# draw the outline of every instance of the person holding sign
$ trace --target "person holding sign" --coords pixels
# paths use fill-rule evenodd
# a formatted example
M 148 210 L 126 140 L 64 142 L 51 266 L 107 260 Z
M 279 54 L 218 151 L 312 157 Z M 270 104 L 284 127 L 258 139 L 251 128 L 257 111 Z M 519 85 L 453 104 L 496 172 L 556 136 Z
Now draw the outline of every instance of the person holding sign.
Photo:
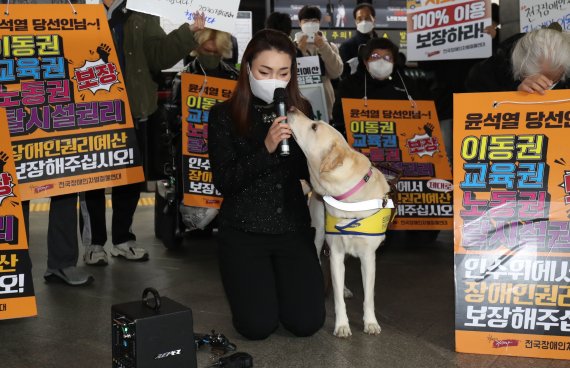
M 288 105 L 296 107 L 308 116 L 313 116 L 310 103 L 301 96 L 298 86 L 296 71 L 296 48 L 288 36 L 279 31 L 264 29 L 255 34 L 244 52 L 236 88 L 230 99 L 214 106 L 209 113 L 209 154 L 214 184 L 224 197 L 218 217 L 219 262 L 222 280 L 231 309 L 235 328 L 243 336 L 250 339 L 264 339 L 276 330 L 280 323 L 296 336 L 311 336 L 323 326 L 325 314 L 323 278 L 314 244 L 314 231 L 310 226 L 310 217 L 300 179 L 309 180 L 307 162 L 300 148 L 291 137 L 291 131 L 284 116 L 277 118 L 273 102 L 275 91 L 286 92 Z M 283 139 L 289 139 L 290 152 L 289 156 L 280 156 L 280 144 Z
M 360 49 L 359 62 L 357 72 L 342 80 L 337 89 L 337 94 L 333 109 L 334 126 L 344 134 L 345 132 L 345 124 L 342 103 L 342 98 L 357 98 L 381 100 L 413 100 L 404 81 L 404 76 L 397 70 L 395 62 L 398 52 L 398 48 L 391 40 L 384 38 L 372 38 Z
M 128 96 L 139 143 L 143 157 L 145 150 L 144 144 L 146 124 L 153 124 L 154 114 L 157 109 L 157 84 L 153 79 L 153 75 L 175 64 L 198 46 L 194 38 L 194 32 L 203 29 L 205 24 L 205 14 L 194 13 L 194 24 L 184 24 L 167 35 L 160 26 L 158 17 L 128 10 L 126 6 L 126 0 L 104 0 L 111 30 L 113 34 L 121 69 L 124 74 Z M 112 221 L 112 255 L 121 256 L 128 260 L 139 261 L 148 259 L 148 251 L 136 243 L 136 235 L 130 230 L 140 196 L 141 184 L 137 183 L 113 188 L 112 195 L 113 216 Z M 105 196 L 104 189 L 86 192 L 82 210 L 84 220 L 83 241 L 86 246 L 84 260 L 87 265 L 104 265 L 108 263 L 104 247 L 107 240 L 107 233 L 105 217 Z
M 334 91 L 331 80 L 341 76 L 343 69 L 343 64 L 337 46 L 327 41 L 321 32 L 319 31 L 321 18 L 321 12 L 317 6 L 305 6 L 297 13 L 302 31 L 296 34 L 295 41 L 298 51 L 297 57 L 308 56 L 318 56 L 321 70 L 321 77 L 325 94 L 328 116 L 332 116 L 332 109 L 334 101 Z
M 185 67 L 184 71 L 189 73 L 228 79 L 236 80 L 238 76 L 238 71 L 231 65 L 226 62 L 222 59 L 231 57 L 233 50 L 232 36 L 226 32 L 206 28 L 195 33 L 195 39 L 199 46 L 189 54 L 195 58 Z

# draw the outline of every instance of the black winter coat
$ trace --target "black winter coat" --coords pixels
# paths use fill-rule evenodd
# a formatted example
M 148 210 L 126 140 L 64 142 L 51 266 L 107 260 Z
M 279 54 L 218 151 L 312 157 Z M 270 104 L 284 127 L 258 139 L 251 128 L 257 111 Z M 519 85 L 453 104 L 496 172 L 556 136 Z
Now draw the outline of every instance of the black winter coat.
M 264 141 L 270 126 L 274 119 L 273 115 L 274 109 L 273 104 L 268 105 L 256 98 L 252 110 L 253 125 L 247 136 L 240 136 L 235 130 L 227 102 L 219 103 L 212 107 L 209 116 L 209 154 L 215 187 L 222 193 L 224 198 L 218 219 L 221 227 L 228 226 L 253 233 L 278 234 L 294 231 L 307 231 L 310 227 L 310 217 L 305 197 L 301 188 L 300 179 L 310 180 L 306 160 L 300 148 L 293 139 L 289 139 L 290 155 L 286 157 L 279 156 L 279 147 L 272 155 L 266 149 Z

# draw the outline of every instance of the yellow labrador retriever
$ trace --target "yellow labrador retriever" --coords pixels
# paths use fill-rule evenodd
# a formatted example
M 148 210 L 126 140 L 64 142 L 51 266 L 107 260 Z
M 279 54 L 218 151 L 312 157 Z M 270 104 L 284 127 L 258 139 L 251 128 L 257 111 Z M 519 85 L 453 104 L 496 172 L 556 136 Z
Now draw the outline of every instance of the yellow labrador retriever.
M 317 217 L 312 223 L 324 227 L 326 240 L 330 247 L 330 259 L 335 308 L 335 327 L 334 334 L 339 337 L 347 337 L 351 335 L 343 293 L 345 272 L 344 259 L 346 254 L 360 258 L 364 293 L 364 333 L 376 335 L 382 331 L 375 316 L 374 299 L 374 292 L 376 268 L 375 252 L 385 237 L 386 228 L 391 218 L 392 210 L 384 208 L 388 203 L 393 206 L 392 202 L 385 200 L 390 188 L 384 175 L 374 167 L 366 156 L 352 149 L 341 134 L 327 123 L 320 121 L 312 121 L 296 109 L 288 113 L 288 120 L 294 137 L 307 158 L 313 191 L 323 196 L 327 215 L 326 220 L 318 220 L 320 210 L 318 199 L 310 202 L 311 214 Z M 319 244 L 317 228 L 317 248 Z

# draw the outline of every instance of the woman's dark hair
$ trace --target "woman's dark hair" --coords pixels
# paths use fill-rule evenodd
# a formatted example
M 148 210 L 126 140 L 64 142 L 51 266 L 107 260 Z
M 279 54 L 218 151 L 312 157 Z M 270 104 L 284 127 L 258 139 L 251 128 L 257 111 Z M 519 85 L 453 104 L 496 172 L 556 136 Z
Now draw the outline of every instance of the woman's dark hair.
M 240 71 L 236 87 L 232 96 L 228 101 L 230 113 L 236 129 L 239 134 L 243 135 L 247 134 L 252 124 L 251 113 L 254 97 L 251 91 L 249 80 L 248 67 L 252 65 L 252 61 L 260 53 L 264 51 L 273 50 L 285 53 L 289 55 L 291 59 L 291 78 L 286 88 L 288 99 L 288 105 L 296 107 L 307 115 L 311 114 L 311 104 L 300 94 L 297 78 L 296 48 L 291 39 L 283 33 L 272 29 L 265 29 L 257 32 L 255 34 L 248 44 L 242 57 Z
M 318 19 L 320 22 L 322 15 L 320 10 L 318 7 L 314 6 L 304 5 L 300 10 L 298 14 L 298 18 L 300 22 L 302 20 L 305 19 Z
M 370 10 L 371 15 L 375 18 L 376 16 L 375 10 L 371 3 L 361 3 L 354 8 L 353 13 L 353 18 L 356 19 L 356 14 L 360 9 L 367 8 Z
M 359 48 L 359 57 L 362 62 L 366 61 L 372 54 L 375 49 L 379 49 L 388 50 L 392 53 L 392 58 L 395 63 L 398 56 L 399 50 L 398 46 L 393 43 L 393 42 L 386 38 L 379 37 L 377 38 L 372 38 L 363 46 Z
M 265 22 L 265 28 L 270 29 L 277 30 L 282 32 L 289 36 L 292 31 L 292 22 L 290 17 L 288 14 L 279 12 L 272 12 L 267 18 Z

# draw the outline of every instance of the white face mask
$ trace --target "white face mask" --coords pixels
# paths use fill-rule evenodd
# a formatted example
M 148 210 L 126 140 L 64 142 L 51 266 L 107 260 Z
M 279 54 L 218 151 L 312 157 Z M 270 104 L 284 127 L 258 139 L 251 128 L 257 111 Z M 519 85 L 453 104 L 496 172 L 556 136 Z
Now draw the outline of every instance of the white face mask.
M 361 33 L 366 34 L 371 32 L 374 28 L 374 23 L 370 21 L 362 21 L 358 23 L 357 22 L 356 29 Z
M 379 80 L 383 80 L 388 78 L 392 74 L 393 70 L 393 64 L 387 60 L 379 59 L 381 60 L 376 60 L 368 63 L 368 70 L 372 77 Z
M 303 33 L 309 35 L 313 35 L 319 31 L 320 27 L 320 23 L 316 22 L 306 22 L 300 26 Z
M 255 79 L 251 70 L 248 64 L 248 71 L 250 87 L 253 95 L 259 98 L 269 104 L 273 102 L 274 96 L 274 92 L 276 88 L 284 88 L 288 85 L 288 81 L 286 81 L 275 79 L 263 79 L 259 80 Z

